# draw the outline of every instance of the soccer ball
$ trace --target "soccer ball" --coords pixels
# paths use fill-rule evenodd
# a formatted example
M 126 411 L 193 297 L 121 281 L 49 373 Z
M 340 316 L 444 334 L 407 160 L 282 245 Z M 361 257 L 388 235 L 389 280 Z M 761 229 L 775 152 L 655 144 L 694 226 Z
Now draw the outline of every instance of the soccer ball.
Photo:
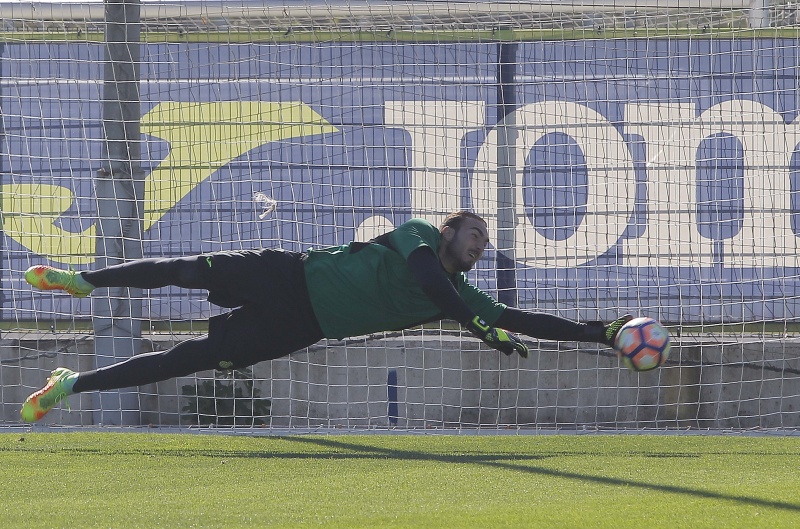
M 640 317 L 631 320 L 622 326 L 615 339 L 615 348 L 622 363 L 628 368 L 635 371 L 646 371 L 654 369 L 664 364 L 667 360 L 671 345 L 671 338 L 666 329 L 656 320 L 646 317 Z

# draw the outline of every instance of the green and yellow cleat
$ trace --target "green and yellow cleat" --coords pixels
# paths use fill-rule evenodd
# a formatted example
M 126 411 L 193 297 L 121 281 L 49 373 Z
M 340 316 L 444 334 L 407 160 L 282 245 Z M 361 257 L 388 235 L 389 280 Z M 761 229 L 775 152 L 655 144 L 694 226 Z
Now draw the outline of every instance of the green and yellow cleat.
M 46 265 L 37 265 L 29 268 L 25 273 L 25 278 L 28 283 L 37 288 L 43 290 L 64 290 L 73 296 L 82 298 L 88 296 L 95 287 L 85 280 L 83 278 L 80 273 L 73 270 L 62 270 Z
M 41 419 L 57 404 L 72 393 L 72 387 L 77 377 L 78 373 L 66 368 L 57 368 L 51 374 L 43 388 L 30 395 L 25 401 L 20 411 L 21 418 L 26 422 L 34 422 Z

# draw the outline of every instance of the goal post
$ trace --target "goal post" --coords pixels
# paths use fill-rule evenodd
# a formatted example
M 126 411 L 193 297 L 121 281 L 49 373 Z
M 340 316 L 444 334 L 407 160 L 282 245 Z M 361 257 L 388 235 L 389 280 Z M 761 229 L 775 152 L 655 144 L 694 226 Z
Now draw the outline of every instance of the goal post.
M 479 428 L 564 429 L 729 428 L 797 429 L 800 398 L 798 191 L 798 14 L 792 2 L 709 0 L 688 3 L 626 0 L 556 2 L 289 0 L 280 3 L 245 0 L 141 1 L 139 54 L 138 115 L 119 118 L 140 128 L 130 141 L 140 170 L 138 228 L 114 236 L 146 257 L 179 256 L 221 250 L 275 247 L 299 251 L 372 238 L 416 216 L 438 223 L 450 211 L 467 208 L 487 218 L 492 244 L 469 280 L 508 304 L 582 321 L 611 320 L 625 313 L 654 317 L 667 325 L 676 341 L 667 365 L 650 373 L 628 373 L 609 349 L 595 344 L 527 340 L 532 350 L 529 359 L 502 356 L 447 321 L 407 330 L 321 342 L 303 351 L 232 374 L 205 372 L 132 390 L 112 406 L 90 394 L 70 397 L 70 408 L 50 413 L 43 424 L 95 425 L 114 415 L 126 423 L 167 427 L 198 425 L 287 428 Z M 91 370 L 101 353 L 112 359 L 127 354 L 96 327 L 142 329 L 138 353 L 161 350 L 207 331 L 206 319 L 222 310 L 207 303 L 204 292 L 178 289 L 99 291 L 87 300 L 31 289 L 21 276 L 33 263 L 88 269 L 132 254 L 114 253 L 102 225 L 104 199 L 131 200 L 120 186 L 103 187 L 98 171 L 109 156 L 105 85 L 120 79 L 105 72 L 105 5 L 101 2 L 0 2 L 0 110 L 0 200 L 3 234 L 0 244 L 0 368 L 1 426 L 18 425 L 20 404 L 56 366 Z M 130 303 L 143 309 L 96 317 L 98 307 Z

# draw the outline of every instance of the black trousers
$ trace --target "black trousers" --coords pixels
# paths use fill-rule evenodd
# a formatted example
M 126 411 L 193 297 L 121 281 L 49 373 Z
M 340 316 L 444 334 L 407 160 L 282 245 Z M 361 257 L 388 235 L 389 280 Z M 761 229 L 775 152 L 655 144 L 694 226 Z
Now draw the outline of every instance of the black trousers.
M 210 318 L 208 335 L 182 342 L 167 351 L 142 354 L 111 366 L 81 373 L 73 388 L 76 392 L 113 389 L 144 385 L 205 370 L 243 368 L 262 361 L 281 357 L 318 342 L 323 336 L 310 302 L 303 267 L 306 254 L 268 249 L 245 251 L 218 252 L 182 258 L 144 259 L 83 273 L 83 278 L 96 287 L 132 287 L 150 289 L 173 285 L 185 288 L 208 289 L 210 302 L 233 311 Z

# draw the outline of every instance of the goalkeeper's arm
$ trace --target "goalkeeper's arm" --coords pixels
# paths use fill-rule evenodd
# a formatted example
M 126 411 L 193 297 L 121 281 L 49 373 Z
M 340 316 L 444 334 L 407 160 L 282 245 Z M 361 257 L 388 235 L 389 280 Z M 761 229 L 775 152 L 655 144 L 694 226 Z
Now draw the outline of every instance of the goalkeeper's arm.
M 475 314 L 460 296 L 441 268 L 438 258 L 430 247 L 420 247 L 409 254 L 408 263 L 413 277 L 417 280 L 428 297 L 441 309 L 444 316 L 457 321 L 489 345 L 507 354 L 518 352 L 522 357 L 527 357 L 528 349 L 518 338 L 506 330 L 527 335 L 534 338 L 558 341 L 580 341 L 601 343 L 613 347 L 618 329 L 632 317 L 626 315 L 607 325 L 599 321 L 581 323 L 545 313 L 536 313 L 507 306 L 493 326 L 488 326 Z
M 632 318 L 627 315 L 621 317 L 607 325 L 599 321 L 591 321 L 584 324 L 549 314 L 531 312 L 511 307 L 507 307 L 501 314 L 496 323 L 497 326 L 535 338 L 557 341 L 576 341 L 601 343 L 613 347 L 617 332 L 623 324 Z
M 420 285 L 423 291 L 442 312 L 444 316 L 465 325 L 475 316 L 472 310 L 461 297 L 442 269 L 438 258 L 430 247 L 423 246 L 413 251 L 409 256 L 407 262 L 412 275 Z
M 408 265 L 413 277 L 419 282 L 423 291 L 442 312 L 445 317 L 450 318 L 460 323 L 476 336 L 492 347 L 508 355 L 516 352 L 526 358 L 528 354 L 528 349 L 526 345 L 511 333 L 500 328 L 488 325 L 478 316 L 471 309 L 461 297 L 442 269 L 438 258 L 430 247 L 419 247 L 408 256 Z

